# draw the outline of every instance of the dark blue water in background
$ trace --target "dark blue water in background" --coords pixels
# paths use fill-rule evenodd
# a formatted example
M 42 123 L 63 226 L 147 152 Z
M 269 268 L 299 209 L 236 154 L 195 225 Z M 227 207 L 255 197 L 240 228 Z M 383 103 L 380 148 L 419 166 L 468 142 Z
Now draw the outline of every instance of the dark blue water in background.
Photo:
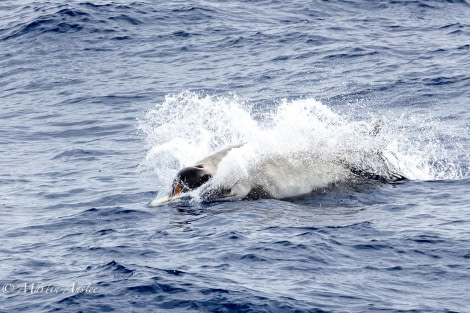
M 180 1 L 167 2 L 117 1 L 5 1 L 0 2 L 0 215 L 0 311 L 147 312 L 470 312 L 470 217 L 469 174 L 470 103 L 470 4 L 465 1 Z M 283 100 L 315 99 L 352 120 L 380 116 L 428 150 L 422 153 L 435 155 L 428 164 L 436 177 L 344 194 L 330 193 L 295 201 L 270 200 L 177 204 L 150 209 L 147 205 L 164 186 L 156 182 L 154 169 L 144 161 L 152 144 L 139 128 L 146 123 L 145 114 L 172 93 L 187 97 L 193 95 L 234 98 L 253 107 L 254 119 L 260 119 Z

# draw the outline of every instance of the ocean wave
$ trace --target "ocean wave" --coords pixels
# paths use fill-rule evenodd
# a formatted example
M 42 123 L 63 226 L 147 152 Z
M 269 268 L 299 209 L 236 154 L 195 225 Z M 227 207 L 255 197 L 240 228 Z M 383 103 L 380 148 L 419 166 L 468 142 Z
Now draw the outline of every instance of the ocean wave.
M 21 15 L 21 18 L 10 18 L 14 21 L 4 26 L 0 31 L 0 40 L 7 40 L 20 37 L 40 36 L 45 34 L 85 32 L 88 33 L 112 33 L 125 31 L 130 26 L 134 26 L 142 24 L 139 16 L 144 16 L 145 11 L 140 9 L 140 4 L 136 2 L 129 5 L 106 4 L 102 5 L 98 5 L 87 2 L 56 5 L 49 2 L 34 2 L 30 5 L 22 7 L 17 7 L 17 15 Z

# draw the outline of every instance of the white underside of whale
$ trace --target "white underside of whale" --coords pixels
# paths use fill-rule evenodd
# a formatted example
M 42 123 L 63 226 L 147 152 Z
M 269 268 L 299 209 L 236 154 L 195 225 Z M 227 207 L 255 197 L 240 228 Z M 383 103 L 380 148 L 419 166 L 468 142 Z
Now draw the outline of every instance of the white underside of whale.
M 349 170 L 342 165 L 331 162 L 327 162 L 318 158 L 299 156 L 292 158 L 292 156 L 270 156 L 266 158 L 247 163 L 245 159 L 241 162 L 236 162 L 238 152 L 234 151 L 234 153 L 223 160 L 220 164 L 217 172 L 213 179 L 205 185 L 202 189 L 218 188 L 228 188 L 231 192 L 224 198 L 231 199 L 243 199 L 255 188 L 261 188 L 272 197 L 280 199 L 311 193 L 314 190 L 326 187 L 335 182 L 347 180 L 351 174 Z

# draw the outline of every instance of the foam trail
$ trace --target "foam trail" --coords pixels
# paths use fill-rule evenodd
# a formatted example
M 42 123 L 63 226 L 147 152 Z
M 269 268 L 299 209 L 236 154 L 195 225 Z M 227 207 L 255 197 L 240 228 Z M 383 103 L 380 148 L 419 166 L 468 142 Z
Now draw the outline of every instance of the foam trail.
M 278 198 L 284 198 L 327 186 L 332 182 L 348 180 L 352 175 L 345 165 L 357 167 L 386 177 L 396 172 L 412 179 L 426 180 L 461 177 L 462 171 L 458 161 L 449 157 L 454 151 L 446 151 L 441 144 L 429 135 L 410 134 L 399 122 L 382 117 L 383 125 L 377 135 L 371 134 L 377 118 L 360 119 L 356 116 L 339 114 L 314 99 L 286 100 L 280 103 L 275 111 L 264 114 L 262 119 L 257 121 L 252 116 L 252 107 L 234 97 L 230 98 L 211 96 L 186 91 L 179 94 L 168 94 L 162 103 L 147 112 L 145 118 L 139 121 L 139 128 L 146 134 L 148 153 L 143 165 L 155 170 L 159 195 L 167 194 L 177 171 L 225 147 L 245 143 L 242 147 L 233 150 L 223 159 L 215 176 L 210 182 L 191 194 L 197 199 L 201 191 L 223 185 L 233 187 L 234 198 L 247 193 L 245 189 L 255 184 L 267 186 L 271 195 Z

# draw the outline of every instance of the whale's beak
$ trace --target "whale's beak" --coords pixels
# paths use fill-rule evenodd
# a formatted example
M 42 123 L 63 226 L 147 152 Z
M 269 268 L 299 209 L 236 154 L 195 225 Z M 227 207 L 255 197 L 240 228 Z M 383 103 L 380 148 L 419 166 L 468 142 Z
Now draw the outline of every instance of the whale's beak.
M 158 206 L 165 203 L 169 202 L 173 200 L 173 197 L 169 196 L 164 196 L 164 197 L 157 199 L 153 200 L 149 205 L 153 207 L 156 206 Z
M 178 197 L 181 193 L 183 189 L 183 187 L 181 184 L 177 183 L 176 183 L 171 194 L 158 199 L 153 200 L 150 204 L 150 206 L 157 206 L 171 201 Z

